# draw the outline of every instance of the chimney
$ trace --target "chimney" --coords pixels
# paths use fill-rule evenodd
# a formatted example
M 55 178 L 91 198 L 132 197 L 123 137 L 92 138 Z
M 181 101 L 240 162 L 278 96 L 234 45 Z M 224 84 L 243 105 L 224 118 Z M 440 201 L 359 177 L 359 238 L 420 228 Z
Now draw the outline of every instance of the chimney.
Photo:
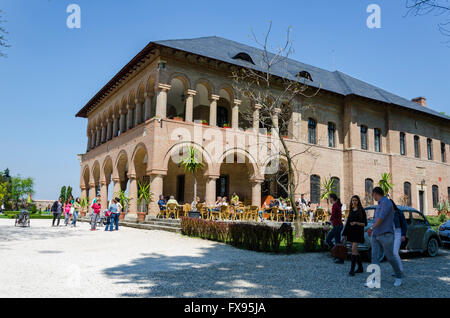
M 426 98 L 424 97 L 416 97 L 418 98 L 413 98 L 412 101 L 424 107 L 426 107 Z

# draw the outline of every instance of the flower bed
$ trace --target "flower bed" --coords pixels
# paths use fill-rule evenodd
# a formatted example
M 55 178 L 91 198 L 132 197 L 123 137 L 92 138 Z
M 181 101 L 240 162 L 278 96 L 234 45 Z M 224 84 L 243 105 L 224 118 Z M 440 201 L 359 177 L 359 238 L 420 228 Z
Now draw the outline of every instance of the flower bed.
M 232 223 L 182 217 L 181 220 L 181 226 L 182 234 L 193 237 L 198 237 L 205 239 L 227 243 L 239 248 L 257 251 L 279 253 L 282 241 L 286 252 L 294 252 L 293 235 L 293 230 L 291 226 L 284 224 L 278 228 L 266 225 L 243 223 Z

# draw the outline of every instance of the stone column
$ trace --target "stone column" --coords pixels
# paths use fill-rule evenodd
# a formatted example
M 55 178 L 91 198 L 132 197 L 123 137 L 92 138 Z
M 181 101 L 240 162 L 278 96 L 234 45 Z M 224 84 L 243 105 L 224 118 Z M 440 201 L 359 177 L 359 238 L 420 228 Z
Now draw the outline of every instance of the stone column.
M 254 107 L 253 116 L 253 130 L 256 132 L 260 131 L 259 130 L 259 112 L 262 107 L 260 104 L 256 104 Z
M 128 104 L 127 107 L 127 130 L 133 128 L 133 110 L 132 106 Z
M 106 136 L 107 141 L 111 140 L 112 138 L 112 127 L 113 121 L 110 119 L 108 119 L 107 126 L 107 138 Z
M 273 128 L 277 129 L 278 127 L 279 129 L 279 114 L 281 113 L 281 109 L 277 108 L 276 109 L 275 107 L 273 116 L 272 118 Z
M 162 118 L 166 118 L 167 114 L 167 92 L 171 89 L 171 85 L 159 83 L 157 88 L 157 92 L 156 111 L 156 117 Z
M 88 135 L 88 137 L 86 151 L 87 153 L 90 149 L 91 145 L 91 135 Z
M 114 184 L 113 189 L 113 194 L 112 198 L 113 198 L 117 197 L 119 192 L 120 192 L 121 188 L 120 182 L 120 178 L 112 178 L 113 184 Z
M 100 181 L 101 188 L 100 191 L 100 197 L 101 197 L 100 201 L 102 210 L 108 208 L 108 186 L 106 182 L 107 181 Z
M 210 205 L 215 203 L 216 195 L 216 180 L 219 178 L 216 176 L 209 176 L 207 177 L 206 186 L 206 190 L 205 199 L 206 203 Z
M 95 131 L 93 128 L 91 131 L 90 145 L 90 149 L 93 149 L 95 146 L 95 141 L 96 143 L 95 137 L 96 139 Z
M 256 206 L 261 207 L 261 185 L 262 181 L 258 180 L 257 181 L 253 181 L 251 182 L 252 188 L 252 205 Z
M 144 95 L 145 100 L 144 103 L 144 121 L 147 121 L 149 118 L 150 120 L 151 112 L 151 108 L 152 96 L 147 92 L 145 92 Z
M 101 128 L 99 128 L 101 127 L 97 128 L 96 135 L 96 146 L 99 146 L 101 141 Z
M 186 93 L 186 104 L 185 121 L 188 122 L 193 122 L 193 115 L 194 99 L 195 94 L 196 96 L 196 91 L 194 90 L 188 89 Z
M 90 183 L 89 186 L 89 200 L 88 205 L 90 205 L 92 201 L 96 196 L 96 190 L 95 183 Z
M 140 103 L 138 99 L 135 99 L 135 122 L 136 126 L 142 123 L 142 103 Z
M 159 196 L 163 194 L 163 178 L 164 176 L 160 174 L 150 174 L 150 191 L 153 195 L 153 200 L 149 205 L 148 214 L 155 217 L 158 215 L 159 211 L 159 207 L 157 203 L 159 199 Z
M 114 115 L 112 117 L 113 124 L 112 127 L 112 134 L 111 139 L 115 137 L 117 137 L 118 133 L 119 119 L 119 118 Z
M 210 101 L 210 116 L 209 125 L 212 126 L 216 126 L 217 124 L 217 102 L 220 98 L 220 96 L 218 95 L 211 94 Z
M 126 217 L 126 220 L 137 220 L 137 205 L 138 193 L 136 175 L 129 175 L 129 198 L 130 200 L 128 204 L 128 209 Z
M 120 132 L 121 134 L 125 132 L 126 130 L 125 113 L 126 112 L 122 110 L 120 113 Z
M 241 100 L 234 99 L 234 105 L 232 109 L 232 128 L 237 130 L 239 127 L 239 107 L 241 104 Z

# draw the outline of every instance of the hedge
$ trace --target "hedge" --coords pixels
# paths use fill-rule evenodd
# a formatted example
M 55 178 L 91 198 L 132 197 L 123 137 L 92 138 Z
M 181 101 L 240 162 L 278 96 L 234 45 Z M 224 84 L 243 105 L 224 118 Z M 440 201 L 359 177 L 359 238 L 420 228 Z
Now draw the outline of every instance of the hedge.
M 284 224 L 279 228 L 277 228 L 266 225 L 243 223 L 238 223 L 220 222 L 186 217 L 182 217 L 181 222 L 181 226 L 182 234 L 193 237 L 199 237 L 205 239 L 227 243 L 237 247 L 257 251 L 280 253 L 280 245 L 284 240 L 286 243 L 286 252 L 294 252 L 293 241 L 294 239 L 292 226 Z
M 302 234 L 304 242 L 304 248 L 305 252 L 308 252 L 323 251 L 327 250 L 327 246 L 325 244 L 326 236 L 328 231 L 322 227 L 306 227 L 304 228 L 303 229 L 303 234 Z

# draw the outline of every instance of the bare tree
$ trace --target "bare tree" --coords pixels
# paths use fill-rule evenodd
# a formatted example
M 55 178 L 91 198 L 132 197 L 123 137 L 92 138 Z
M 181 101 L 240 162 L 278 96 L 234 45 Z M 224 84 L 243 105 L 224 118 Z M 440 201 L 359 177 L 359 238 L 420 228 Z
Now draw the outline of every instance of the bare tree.
M 445 36 L 450 36 L 450 2 L 447 0 L 406 0 L 406 7 L 408 10 L 407 14 L 411 14 L 417 16 L 422 16 L 430 14 L 441 15 L 445 16 L 445 21 L 438 24 L 439 31 Z M 450 43 L 448 40 L 447 43 Z
M 7 21 L 5 20 L 3 20 L 3 12 L 4 11 L 0 10 L 0 48 L 7 48 L 11 46 L 9 45 L 8 44 L 7 40 L 5 37 L 6 33 L 7 35 L 8 33 L 2 25 L 3 24 Z M 7 55 L 0 50 L 0 57 L 6 57 Z
M 246 96 L 259 110 L 259 118 L 254 118 L 253 109 L 241 109 L 241 117 L 244 121 L 251 122 L 257 119 L 262 127 L 271 131 L 272 136 L 269 140 L 274 140 L 282 146 L 278 148 L 280 158 L 285 160 L 285 171 L 280 171 L 272 178 L 288 194 L 294 214 L 298 217 L 298 210 L 295 204 L 295 191 L 298 185 L 299 177 L 295 178 L 295 171 L 299 171 L 294 159 L 303 154 L 314 155 L 311 150 L 311 146 L 306 146 L 299 152 L 293 152 L 283 136 L 296 125 L 301 124 L 293 119 L 293 111 L 299 112 L 308 107 L 303 100 L 315 96 L 319 91 L 321 86 L 314 88 L 306 83 L 311 78 L 309 73 L 302 69 L 294 70 L 294 75 L 292 75 L 293 70 L 288 68 L 289 57 L 293 52 L 291 37 L 291 27 L 287 30 L 285 42 L 280 46 L 269 49 L 269 38 L 272 27 L 271 22 L 269 28 L 261 42 L 252 31 L 253 40 L 261 49 L 259 64 L 251 68 L 241 68 L 233 73 L 233 87 L 241 97 Z M 282 181 L 284 175 L 287 175 L 288 183 L 287 187 Z M 272 147 L 271 142 L 266 143 L 267 147 Z

